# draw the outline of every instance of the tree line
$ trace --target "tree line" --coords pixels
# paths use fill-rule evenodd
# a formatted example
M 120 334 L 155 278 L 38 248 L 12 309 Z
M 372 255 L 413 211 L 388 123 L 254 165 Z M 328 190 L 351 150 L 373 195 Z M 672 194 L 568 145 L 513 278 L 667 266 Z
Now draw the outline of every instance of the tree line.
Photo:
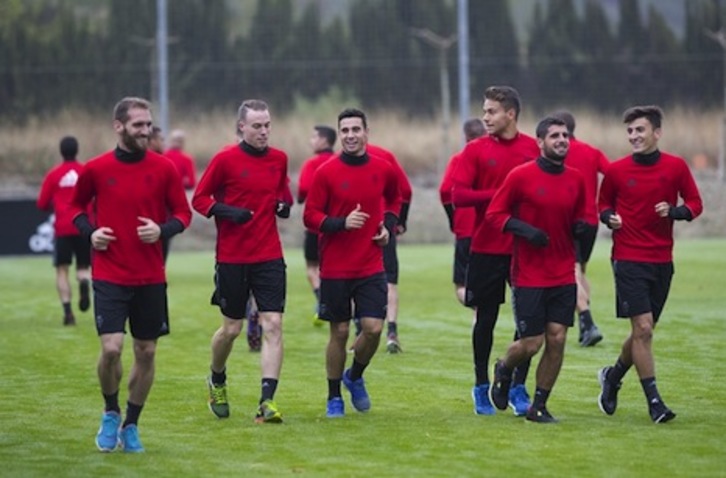
M 292 0 L 259 0 L 244 33 L 233 27 L 228 2 L 220 0 L 168 0 L 170 98 L 176 110 L 189 111 L 234 107 L 243 97 L 263 97 L 279 111 L 290 111 L 298 97 L 314 101 L 337 90 L 366 108 L 395 109 L 413 115 L 436 113 L 439 103 L 439 52 L 413 33 L 425 29 L 444 39 L 456 35 L 456 2 L 445 0 L 368 0 L 351 2 L 348 12 L 325 21 L 320 2 L 310 1 L 302 5 Z M 507 0 L 469 1 L 471 98 L 478 99 L 487 84 L 509 84 L 517 87 L 534 110 L 566 105 L 618 111 L 635 101 L 708 107 L 723 101 L 723 51 L 705 32 L 721 28 L 719 0 L 683 0 L 683 34 L 677 36 L 660 11 L 651 6 L 644 16 L 636 0 L 619 0 L 619 23 L 612 25 L 600 0 L 586 0 L 584 9 L 576 8 L 574 0 L 535 2 L 526 42 L 518 38 L 512 10 Z M 48 0 L 3 0 L 0 10 L 0 118 L 15 121 L 72 107 L 107 112 L 109 105 L 126 94 L 154 97 L 156 2 L 149 0 L 99 0 L 95 3 Z M 447 54 L 452 91 L 456 95 L 457 57 L 455 44 Z

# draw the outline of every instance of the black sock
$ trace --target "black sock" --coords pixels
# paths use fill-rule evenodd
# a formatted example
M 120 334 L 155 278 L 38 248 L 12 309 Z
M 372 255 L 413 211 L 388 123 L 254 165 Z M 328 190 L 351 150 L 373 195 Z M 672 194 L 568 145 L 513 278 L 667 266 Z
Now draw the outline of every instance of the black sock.
M 594 324 L 590 310 L 588 309 L 580 312 L 579 317 L 580 330 L 586 330 L 591 328 Z
M 397 335 L 397 322 L 388 322 L 387 325 L 388 335 Z
M 226 383 L 226 367 L 220 372 L 215 372 L 212 368 L 211 371 L 211 379 L 213 384 L 218 385 L 222 385 Z
M 613 384 L 616 384 L 620 382 L 631 366 L 632 365 L 626 365 L 619 356 L 613 368 L 609 372 L 606 378 Z
M 278 383 L 278 379 L 268 378 L 262 378 L 261 383 L 261 394 L 260 403 L 266 400 L 272 400 L 274 397 Z
M 655 377 L 651 377 L 640 380 L 642 387 L 649 405 L 650 406 L 655 402 L 660 402 L 662 401 L 656 385 L 656 381 Z
M 113 411 L 120 414 L 120 408 L 118 400 L 118 391 L 108 395 L 104 393 L 103 395 L 105 403 L 105 411 Z
M 498 316 L 499 306 L 491 307 L 481 306 L 476 309 L 476 319 L 472 333 L 472 344 L 473 348 L 476 385 L 486 384 L 490 382 L 489 375 L 489 363 L 493 340 L 493 331 L 497 321 Z
M 341 379 L 328 379 L 328 400 L 338 397 L 341 397 Z
M 349 377 L 353 382 L 361 378 L 364 371 L 369 364 L 362 364 L 354 359 L 352 365 L 350 369 Z
M 129 401 L 127 401 L 126 417 L 123 423 L 122 428 L 132 424 L 136 425 L 137 423 L 143 407 L 143 404 L 141 405 L 134 404 Z
M 532 405 L 532 407 L 536 409 L 540 409 L 545 408 L 547 400 L 550 394 L 550 390 L 547 390 L 540 387 L 536 387 L 534 398 Z
M 67 316 L 72 315 L 72 311 L 70 303 L 65 303 L 65 301 L 62 305 L 64 315 Z

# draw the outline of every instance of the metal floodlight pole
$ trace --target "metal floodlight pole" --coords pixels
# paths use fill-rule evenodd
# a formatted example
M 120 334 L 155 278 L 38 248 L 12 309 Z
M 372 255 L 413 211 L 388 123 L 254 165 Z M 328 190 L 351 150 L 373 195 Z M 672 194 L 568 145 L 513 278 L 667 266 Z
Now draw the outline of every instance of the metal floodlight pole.
M 436 163 L 436 171 L 439 176 L 443 173 L 444 167 L 450 153 L 449 140 L 450 116 L 451 118 L 450 92 L 448 68 L 448 50 L 456 41 L 456 35 L 444 38 L 427 29 L 411 28 L 412 34 L 439 51 L 439 60 L 440 80 L 442 107 L 442 149 L 441 156 Z
M 156 4 L 157 8 L 157 27 L 156 36 L 157 64 L 158 78 L 159 125 L 164 133 L 168 135 L 169 121 L 169 106 L 168 83 L 168 39 L 167 16 L 167 0 L 157 0 Z
M 469 55 L 469 32 L 468 23 L 469 19 L 468 4 L 468 0 L 457 0 L 457 21 L 458 43 L 458 87 L 459 113 L 461 124 L 470 117 L 470 100 Z M 461 147 L 465 144 L 466 140 L 462 134 L 461 139 Z

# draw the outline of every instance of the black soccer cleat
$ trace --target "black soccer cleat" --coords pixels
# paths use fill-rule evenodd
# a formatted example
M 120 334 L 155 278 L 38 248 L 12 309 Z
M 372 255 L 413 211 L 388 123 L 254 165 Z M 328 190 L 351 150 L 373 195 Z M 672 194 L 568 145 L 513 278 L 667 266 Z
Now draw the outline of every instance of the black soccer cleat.
M 550 424 L 557 423 L 560 421 L 553 417 L 550 413 L 543 405 L 541 408 L 536 408 L 532 405 L 528 410 L 525 417 L 527 421 L 536 422 L 534 423 Z
M 607 376 L 613 367 L 609 366 L 601 369 L 598 374 L 598 380 L 601 387 L 601 392 L 598 397 L 598 405 L 602 412 L 608 415 L 612 415 L 615 413 L 617 406 L 617 395 L 620 388 L 621 388 L 622 382 L 618 382 L 617 384 L 613 384 L 608 380 Z
M 652 420 L 655 424 L 665 423 L 675 418 L 676 414 L 671 410 L 660 400 L 654 399 L 649 405 L 649 413 Z
M 506 410 L 508 405 L 509 397 L 509 392 L 512 378 L 510 373 L 506 373 L 506 368 L 502 360 L 497 360 L 494 366 L 493 381 L 489 389 L 489 398 L 491 403 L 499 410 Z
M 593 346 L 603 340 L 603 336 L 597 327 L 594 324 L 588 328 L 581 331 L 580 338 L 579 342 L 580 346 L 585 347 Z

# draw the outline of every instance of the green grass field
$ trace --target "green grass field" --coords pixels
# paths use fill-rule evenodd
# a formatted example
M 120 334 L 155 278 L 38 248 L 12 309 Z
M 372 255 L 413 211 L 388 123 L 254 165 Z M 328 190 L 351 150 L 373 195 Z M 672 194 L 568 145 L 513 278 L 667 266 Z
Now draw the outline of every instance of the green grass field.
M 213 253 L 171 252 L 168 275 L 172 333 L 160 341 L 157 358 L 157 378 L 139 425 L 146 453 L 141 455 L 103 454 L 95 450 L 94 439 L 103 405 L 95 372 L 99 346 L 90 315 L 77 313 L 78 327 L 63 328 L 49 257 L 0 259 L 0 367 L 0 476 L 357 476 L 374 477 L 385 476 L 726 476 L 725 429 L 722 413 L 726 408 L 726 362 L 724 358 L 726 295 L 726 240 L 681 241 L 676 247 L 676 273 L 670 298 L 654 341 L 659 387 L 667 403 L 679 415 L 672 423 L 656 426 L 649 419 L 644 398 L 634 370 L 625 378 L 617 414 L 608 418 L 597 409 L 597 369 L 614 361 L 630 324 L 613 318 L 614 300 L 607 239 L 598 243 L 589 271 L 593 289 L 593 313 L 606 339 L 594 348 L 580 349 L 573 328 L 563 368 L 548 407 L 562 422 L 552 426 L 530 424 L 506 411 L 491 417 L 474 416 L 470 395 L 473 378 L 470 338 L 472 313 L 456 303 L 450 281 L 451 246 L 402 246 L 400 334 L 405 353 L 387 356 L 382 348 L 365 374 L 374 407 L 367 415 L 354 412 L 346 394 L 347 417 L 328 421 L 323 414 L 327 392 L 323 356 L 328 332 L 310 325 L 314 301 L 305 280 L 301 250 L 288 250 L 288 304 L 285 319 L 285 361 L 276 400 L 286 418 L 283 425 L 254 425 L 253 418 L 259 391 L 258 355 L 248 352 L 245 340 L 239 340 L 228 365 L 232 417 L 219 421 L 208 411 L 205 378 L 208 372 L 210 337 L 219 324 L 218 310 L 208 305 L 213 267 Z M 497 327 L 494 357 L 504 352 L 512 333 L 510 304 L 506 304 Z M 125 372 L 131 360 L 130 337 L 124 353 Z M 127 398 L 124 381 L 120 399 Z M 534 372 L 527 382 L 532 390 Z

